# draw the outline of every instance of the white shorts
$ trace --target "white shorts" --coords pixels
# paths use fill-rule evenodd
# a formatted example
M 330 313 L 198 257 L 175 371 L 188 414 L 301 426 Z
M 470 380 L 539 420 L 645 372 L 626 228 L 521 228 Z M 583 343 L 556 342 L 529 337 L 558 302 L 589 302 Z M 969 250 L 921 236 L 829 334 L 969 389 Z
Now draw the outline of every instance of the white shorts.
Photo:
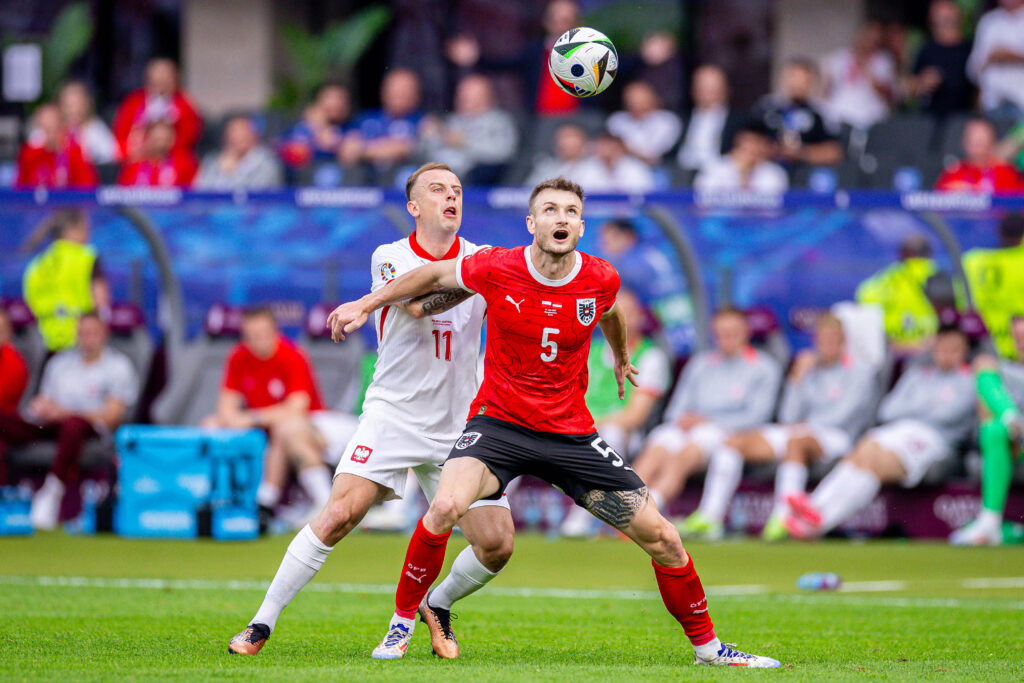
M 688 430 L 684 430 L 674 422 L 667 422 L 655 428 L 651 433 L 648 439 L 648 443 L 661 446 L 674 455 L 679 453 L 691 443 L 697 445 L 705 459 L 725 441 L 729 434 L 727 430 L 716 424 L 709 422 L 701 423 Z
M 310 415 L 311 424 L 320 432 L 326 444 L 324 459 L 328 464 L 336 466 L 340 460 L 348 444 L 358 427 L 359 419 L 355 416 L 344 412 L 327 410 L 313 411 Z
M 907 419 L 897 421 L 874 428 L 866 434 L 866 438 L 874 439 L 882 448 L 897 454 L 907 474 L 901 482 L 902 487 L 911 488 L 918 485 L 931 466 L 949 456 L 950 450 L 940 433 L 933 427 L 921 421 Z
M 358 426 L 343 451 L 335 471 L 335 477 L 341 474 L 352 474 L 382 485 L 390 490 L 385 500 L 401 498 L 406 486 L 408 473 L 411 468 L 428 500 L 433 500 L 440 479 L 441 469 L 453 446 L 452 442 L 434 440 L 423 436 L 397 420 L 388 419 L 378 414 L 364 413 L 359 419 Z M 494 505 L 509 508 L 506 495 L 497 500 L 478 500 L 470 508 Z
M 764 426 L 759 430 L 759 434 L 769 443 L 775 457 L 780 460 L 785 457 L 788 443 L 792 439 L 800 437 L 813 437 L 821 448 L 823 452 L 822 462 L 830 462 L 841 457 L 850 451 L 852 447 L 852 441 L 846 432 L 836 427 L 821 426 L 803 423 L 799 424 L 772 424 Z

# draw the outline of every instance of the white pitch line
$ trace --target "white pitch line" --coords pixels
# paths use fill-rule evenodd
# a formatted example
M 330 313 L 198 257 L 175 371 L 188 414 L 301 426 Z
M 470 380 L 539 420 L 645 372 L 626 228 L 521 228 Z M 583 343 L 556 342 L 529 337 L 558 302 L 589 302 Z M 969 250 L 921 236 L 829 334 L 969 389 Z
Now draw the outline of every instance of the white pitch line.
M 909 584 L 905 581 L 863 581 L 861 582 L 845 582 L 841 584 L 839 590 L 842 592 L 890 592 L 907 590 Z
M 996 578 L 981 578 L 967 579 L 963 580 L 961 584 L 964 588 L 979 589 L 1020 588 L 1024 588 L 1024 577 L 1000 577 Z

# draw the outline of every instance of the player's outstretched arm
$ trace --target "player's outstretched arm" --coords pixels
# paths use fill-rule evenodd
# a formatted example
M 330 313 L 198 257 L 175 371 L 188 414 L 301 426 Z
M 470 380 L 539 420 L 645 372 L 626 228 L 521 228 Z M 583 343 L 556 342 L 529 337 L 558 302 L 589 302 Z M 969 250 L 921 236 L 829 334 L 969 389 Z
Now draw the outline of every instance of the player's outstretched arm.
M 338 341 L 364 324 L 371 313 L 384 306 L 401 302 L 427 294 L 443 288 L 455 289 L 460 287 L 456 277 L 457 259 L 449 259 L 423 265 L 391 281 L 385 286 L 364 296 L 358 300 L 340 305 L 329 316 L 327 325 L 331 328 L 333 341 Z
M 625 317 L 618 306 L 614 306 L 599 319 L 598 323 L 604 335 L 612 350 L 615 365 L 614 370 L 618 388 L 618 397 L 623 400 L 625 396 L 625 384 L 627 380 L 635 386 L 638 386 L 636 376 L 639 372 L 637 368 L 630 363 L 627 341 L 627 331 Z
M 456 287 L 458 288 L 445 288 L 416 298 L 404 304 L 405 311 L 415 318 L 422 318 L 440 314 L 447 311 L 473 296 L 475 293 Z

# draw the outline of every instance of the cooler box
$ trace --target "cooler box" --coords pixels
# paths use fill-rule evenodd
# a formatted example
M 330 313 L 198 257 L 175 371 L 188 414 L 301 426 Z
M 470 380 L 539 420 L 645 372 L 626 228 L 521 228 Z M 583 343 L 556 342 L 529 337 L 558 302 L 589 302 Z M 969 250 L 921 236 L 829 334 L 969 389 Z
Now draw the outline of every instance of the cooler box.
M 255 499 L 261 477 L 266 438 L 261 430 L 209 430 L 191 427 L 128 425 L 117 430 L 116 445 L 120 463 L 119 474 L 120 492 L 114 518 L 115 532 L 126 537 L 195 538 L 200 530 L 197 515 L 201 509 L 210 510 L 214 522 L 212 530 L 216 538 L 227 540 L 256 537 L 250 530 L 259 528 Z
M 25 535 L 32 535 L 34 531 L 29 519 L 31 503 L 31 498 L 18 488 L 12 487 L 4 487 L 0 492 L 0 536 Z

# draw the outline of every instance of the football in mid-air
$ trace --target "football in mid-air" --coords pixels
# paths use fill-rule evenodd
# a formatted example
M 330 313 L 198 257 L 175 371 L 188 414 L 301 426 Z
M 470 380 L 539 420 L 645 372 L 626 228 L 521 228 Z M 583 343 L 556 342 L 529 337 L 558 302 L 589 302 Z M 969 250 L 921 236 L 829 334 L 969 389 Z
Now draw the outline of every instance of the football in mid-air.
M 558 38 L 550 52 L 549 63 L 549 71 L 556 84 L 567 93 L 577 97 L 589 97 L 603 92 L 613 81 L 618 69 L 618 54 L 611 40 L 602 33 L 590 28 L 583 27 L 571 29 Z

